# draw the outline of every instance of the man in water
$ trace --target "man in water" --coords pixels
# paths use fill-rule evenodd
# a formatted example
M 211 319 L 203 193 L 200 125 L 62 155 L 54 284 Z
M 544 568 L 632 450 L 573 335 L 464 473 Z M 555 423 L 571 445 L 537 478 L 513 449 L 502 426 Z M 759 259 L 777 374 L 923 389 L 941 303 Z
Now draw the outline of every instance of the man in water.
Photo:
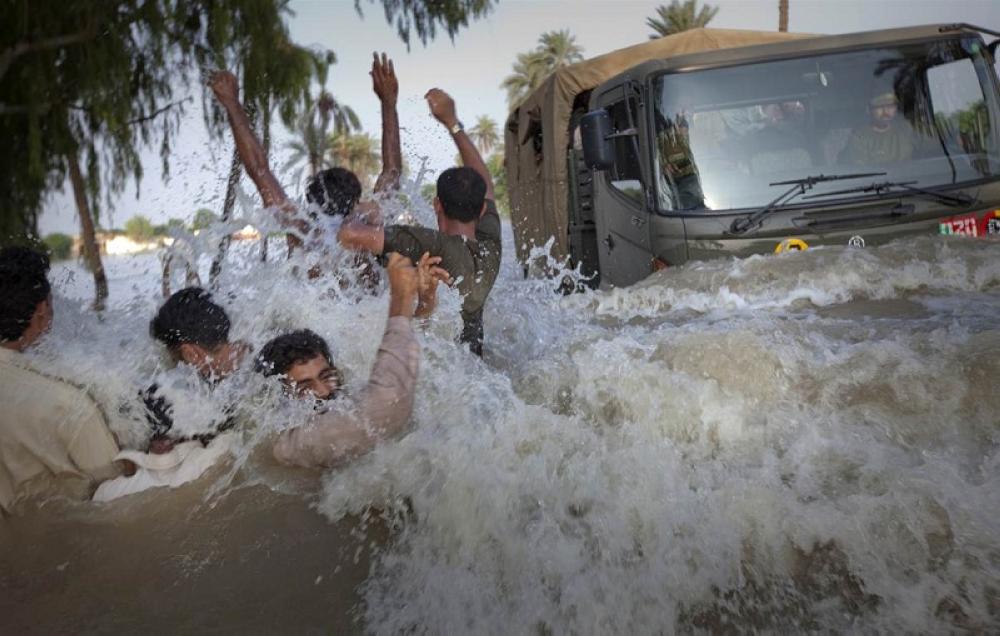
M 424 253 L 441 258 L 440 264 L 455 280 L 463 299 L 462 316 L 464 324 L 461 339 L 477 355 L 482 355 L 484 333 L 482 321 L 483 308 L 498 274 L 501 260 L 501 225 L 495 202 L 492 179 L 478 151 L 458 119 L 454 102 L 446 92 L 434 88 L 425 95 L 432 114 L 450 133 L 459 151 L 464 166 L 446 169 L 438 178 L 434 206 L 439 230 L 403 225 L 378 226 L 370 224 L 361 219 L 350 219 L 341 226 L 337 239 L 346 247 L 378 254 L 397 252 L 415 261 Z
M 153 338 L 165 345 L 175 362 L 182 362 L 193 366 L 204 379 L 214 381 L 225 378 L 238 368 L 249 348 L 244 341 L 229 341 L 230 320 L 224 309 L 213 301 L 210 292 L 197 287 L 189 287 L 174 293 L 160 308 L 150 324 L 150 332 Z
M 47 279 L 49 264 L 47 256 L 26 248 L 6 248 L 0 252 L 0 402 L 3 406 L 0 415 L 0 511 L 10 512 L 12 504 L 21 497 L 39 493 L 55 478 L 60 478 L 60 485 L 81 486 L 88 491 L 99 482 L 116 476 L 120 471 L 113 461 L 119 450 L 101 408 L 85 391 L 37 370 L 23 354 L 49 330 L 53 317 L 50 285 Z
M 885 164 L 906 161 L 912 158 L 918 145 L 916 136 L 908 123 L 898 118 L 898 100 L 894 92 L 890 91 L 875 96 L 869 101 L 868 110 L 870 121 L 869 125 L 854 131 L 850 137 L 841 159 L 843 163 L 858 165 Z
M 238 152 L 247 173 L 254 182 L 265 206 L 277 210 L 283 223 L 295 229 L 298 235 L 288 234 L 289 246 L 295 246 L 303 243 L 298 236 L 310 238 L 306 247 L 322 244 L 323 228 L 296 214 L 296 209 L 268 165 L 267 156 L 255 134 L 238 96 L 239 87 L 236 77 L 227 70 L 212 75 L 210 86 L 227 113 Z M 392 62 L 383 54 L 380 58 L 376 53 L 372 68 L 373 88 L 381 103 L 383 128 L 382 141 L 383 169 L 376 182 L 374 192 L 379 193 L 398 188 L 402 165 L 396 105 L 398 94 L 398 84 Z M 361 189 L 360 182 L 354 174 L 342 168 L 334 168 L 319 172 L 307 185 L 307 200 L 318 206 L 323 213 L 331 217 L 343 216 L 359 208 Z M 365 206 L 365 214 L 377 215 L 377 207 Z
M 404 430 L 412 411 L 420 351 L 411 326 L 423 277 L 429 276 L 405 257 L 391 253 L 386 268 L 390 289 L 389 318 L 369 380 L 359 397 L 354 409 L 320 411 L 310 423 L 283 431 L 274 444 L 273 454 L 282 463 L 307 467 L 329 467 L 339 465 L 370 451 L 382 440 L 393 437 Z M 338 397 L 343 381 L 340 371 L 334 366 L 326 342 L 312 331 L 302 330 L 279 336 L 266 344 L 258 355 L 256 367 L 266 375 L 280 375 L 287 388 L 300 398 L 328 401 Z
M 233 374 L 240 366 L 249 350 L 249 345 L 241 341 L 231 342 L 229 338 L 230 320 L 225 310 L 213 301 L 210 293 L 198 287 L 189 287 L 174 293 L 160 308 L 150 324 L 150 335 L 165 346 L 174 362 L 187 364 L 195 368 L 203 380 L 214 384 Z M 178 441 L 183 441 L 172 434 L 173 421 L 171 404 L 159 392 L 159 388 L 155 383 L 140 395 L 146 406 L 147 419 L 153 430 L 149 451 L 153 453 L 169 452 Z M 215 432 L 205 432 L 200 441 L 207 442 L 217 433 L 232 427 L 234 421 L 228 417 L 215 425 Z

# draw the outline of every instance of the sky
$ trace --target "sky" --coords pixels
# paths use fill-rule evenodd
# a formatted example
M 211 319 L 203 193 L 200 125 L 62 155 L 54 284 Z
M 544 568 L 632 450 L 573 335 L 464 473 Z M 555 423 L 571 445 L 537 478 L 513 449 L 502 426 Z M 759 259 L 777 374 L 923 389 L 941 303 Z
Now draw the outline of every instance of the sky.
M 425 47 L 414 37 L 409 50 L 386 21 L 379 1 L 362 0 L 363 18 L 355 11 L 354 0 L 301 0 L 291 3 L 294 14 L 288 22 L 293 42 L 334 50 L 339 61 L 330 71 L 326 87 L 337 99 L 357 111 L 364 130 L 379 138 L 380 110 L 368 76 L 373 51 L 383 51 L 392 57 L 400 84 L 399 113 L 403 151 L 411 168 L 419 167 L 423 156 L 433 173 L 452 165 L 456 151 L 448 133 L 431 119 L 422 96 L 431 87 L 443 88 L 455 98 L 459 117 L 469 127 L 479 115 L 489 115 L 502 126 L 507 115 L 506 92 L 499 87 L 518 53 L 533 49 L 541 33 L 568 28 L 588 58 L 647 40 L 650 31 L 645 22 L 663 2 L 631 0 L 501 0 L 489 16 L 460 31 L 452 41 L 443 33 Z M 190 220 L 197 208 L 221 209 L 232 146 L 231 139 L 211 140 L 205 130 L 196 89 L 184 119 L 181 133 L 175 141 L 170 180 L 163 181 L 157 147 L 142 153 L 145 175 L 138 188 L 132 182 L 109 209 L 104 208 L 101 225 L 120 228 L 132 215 L 141 214 L 160 224 L 171 218 Z M 789 31 L 834 34 L 922 24 L 965 22 L 1000 30 L 1000 0 L 790 0 Z M 711 27 L 777 30 L 778 0 L 718 0 L 709 3 L 720 8 Z M 62 232 L 77 235 L 79 224 L 68 184 L 48 198 L 39 221 L 41 233 Z M 285 165 L 289 133 L 276 121 L 273 130 L 271 165 L 279 169 Z M 290 194 L 302 194 L 293 171 L 277 173 Z M 253 194 L 253 185 L 244 177 L 240 187 Z

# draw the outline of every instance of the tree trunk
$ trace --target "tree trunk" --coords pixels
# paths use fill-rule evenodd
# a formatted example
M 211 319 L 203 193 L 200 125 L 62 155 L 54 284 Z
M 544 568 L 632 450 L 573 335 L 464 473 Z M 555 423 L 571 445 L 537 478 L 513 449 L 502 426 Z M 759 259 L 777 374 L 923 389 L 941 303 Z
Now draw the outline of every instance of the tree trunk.
M 789 0 L 779 0 L 779 32 L 788 32 L 788 18 L 789 8 L 788 4 Z
M 85 259 L 94 277 L 95 287 L 95 298 L 93 306 L 95 310 L 101 311 L 105 308 L 106 300 L 109 294 L 107 280 L 96 241 L 94 225 L 86 193 L 84 180 L 75 151 L 66 155 L 72 185 L 81 225 L 81 238 Z
M 238 151 L 234 148 L 232 160 L 220 223 L 226 223 L 230 220 L 235 202 L 236 190 L 239 180 L 242 166 Z M 210 286 L 215 287 L 218 277 L 221 272 L 222 264 L 231 241 L 228 234 L 220 241 L 219 252 L 211 265 L 209 279 Z
M 270 107 L 270 99 L 265 99 L 261 124 L 262 132 L 262 143 L 265 155 L 269 162 L 270 154 L 270 118 L 271 114 Z M 261 252 L 260 257 L 262 262 L 266 262 L 268 255 L 268 237 L 266 231 L 261 231 Z
M 173 256 L 172 254 L 168 252 L 162 262 L 161 287 L 161 293 L 164 298 L 168 298 L 171 294 L 171 275 Z

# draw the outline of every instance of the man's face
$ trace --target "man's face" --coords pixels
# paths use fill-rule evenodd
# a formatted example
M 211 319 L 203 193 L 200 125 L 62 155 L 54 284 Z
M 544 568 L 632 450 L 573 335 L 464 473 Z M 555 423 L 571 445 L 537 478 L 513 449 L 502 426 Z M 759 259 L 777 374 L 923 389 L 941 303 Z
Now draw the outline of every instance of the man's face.
M 894 103 L 889 103 L 885 104 L 877 104 L 870 107 L 872 118 L 876 128 L 883 128 L 888 127 L 896 116 L 899 107 Z
M 306 361 L 294 364 L 290 367 L 283 378 L 283 382 L 297 398 L 311 398 L 319 400 L 327 400 L 334 399 L 338 394 L 343 383 L 343 377 L 339 370 L 330 364 L 323 355 L 318 355 Z
M 40 335 L 48 332 L 52 325 L 54 313 L 52 303 L 51 293 L 47 299 L 40 304 L 36 311 L 36 315 L 35 319 L 38 323 L 37 327 Z
M 31 345 L 44 335 L 50 329 L 53 319 L 53 311 L 51 293 L 48 298 L 38 304 L 21 338 L 25 347 Z
M 232 343 L 225 343 L 211 349 L 192 343 L 185 343 L 180 346 L 177 355 L 180 361 L 195 367 L 200 375 L 207 380 L 213 378 L 220 379 L 226 377 L 238 368 L 249 347 L 246 343 L 237 341 Z

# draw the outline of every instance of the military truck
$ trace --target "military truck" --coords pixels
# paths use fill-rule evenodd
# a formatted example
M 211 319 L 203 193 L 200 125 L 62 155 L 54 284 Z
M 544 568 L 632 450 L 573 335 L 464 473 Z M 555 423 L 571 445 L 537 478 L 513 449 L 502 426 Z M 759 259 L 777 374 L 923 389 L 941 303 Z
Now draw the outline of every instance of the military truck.
M 505 127 L 505 161 L 518 257 L 528 273 L 533 248 L 549 245 L 551 254 L 586 273 L 592 285 L 630 285 L 661 269 L 695 260 L 778 252 L 830 244 L 859 246 L 879 244 L 906 235 L 936 233 L 981 236 L 1000 232 L 1000 107 L 994 56 L 997 32 L 964 24 L 926 26 L 830 36 L 700 28 L 640 44 L 560 69 L 511 112 Z

